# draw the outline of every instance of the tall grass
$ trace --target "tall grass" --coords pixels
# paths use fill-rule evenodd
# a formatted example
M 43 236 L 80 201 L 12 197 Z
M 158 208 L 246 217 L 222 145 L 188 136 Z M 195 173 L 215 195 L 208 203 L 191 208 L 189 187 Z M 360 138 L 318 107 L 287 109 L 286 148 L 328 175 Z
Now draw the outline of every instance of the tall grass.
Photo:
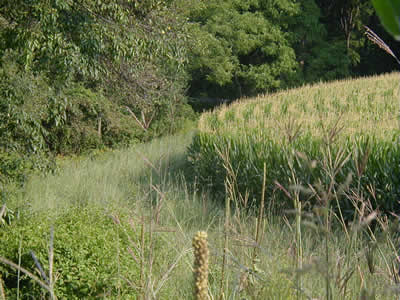
M 95 206 L 108 208 L 123 207 L 135 204 L 145 191 L 143 187 L 147 184 L 166 184 L 166 172 L 173 172 L 166 167 L 172 165 L 176 168 L 180 168 L 185 162 L 185 146 L 191 139 L 191 135 L 183 137 L 172 137 L 167 139 L 155 141 L 145 145 L 140 145 L 123 150 L 119 150 L 106 153 L 99 153 L 66 161 L 61 161 L 62 168 L 55 175 L 47 175 L 45 179 L 41 176 L 34 177 L 28 182 L 22 195 L 13 201 L 12 206 L 17 207 L 29 206 L 29 212 L 49 210 L 55 215 L 71 208 L 90 206 Z M 182 145 L 178 152 L 176 145 Z
M 20 293 L 22 298 L 40 291 L 36 288 L 32 291 L 32 286 L 45 280 L 30 264 L 29 251 L 34 250 L 43 269 L 50 272 L 51 268 L 43 258 L 47 257 L 48 231 L 52 225 L 55 229 L 55 259 L 54 272 L 56 280 L 50 282 L 59 298 L 84 296 L 79 291 L 85 290 L 95 276 L 100 287 L 104 280 L 111 280 L 105 294 L 111 297 L 142 296 L 146 298 L 191 298 L 192 292 L 190 267 L 192 263 L 190 255 L 192 233 L 200 227 L 205 229 L 215 226 L 214 221 L 220 212 L 216 204 L 206 200 L 207 194 L 199 194 L 195 184 L 189 186 L 185 179 L 185 150 L 191 139 L 191 135 L 172 137 L 124 150 L 64 162 L 63 166 L 57 174 L 32 178 L 18 197 L 6 204 L 16 212 L 14 220 L 0 232 L 0 255 L 6 259 L 1 262 L 18 261 L 18 244 L 22 241 L 22 263 L 27 271 L 36 277 L 24 276 L 20 292 L 10 281 L 18 281 L 14 264 L 0 265 L 0 270 L 8 276 L 2 278 L 6 283 L 6 293 L 10 296 Z M 184 276 L 171 282 L 171 274 L 177 269 L 185 269 Z M 86 296 L 92 296 L 99 288 L 94 286 L 86 291 Z M 184 282 L 183 289 L 176 291 L 171 286 Z M 88 259 L 75 266 L 77 259 L 82 259 L 87 255 Z M 100 255 L 105 255 L 101 263 L 95 261 Z M 96 268 L 100 274 L 92 274 Z M 98 244 L 104 238 L 104 245 Z M 112 256 L 117 258 L 111 263 Z M 67 285 L 75 287 L 65 289 Z M 78 279 L 78 273 L 83 280 Z
M 391 265 L 395 262 L 394 235 L 389 231 L 390 223 L 382 216 L 376 219 L 380 227 L 388 230 L 368 231 L 369 211 L 364 207 L 347 235 L 340 227 L 332 228 L 322 220 L 332 221 L 334 213 L 328 209 L 324 214 L 323 206 L 312 215 L 298 211 L 289 211 L 286 217 L 278 217 L 268 210 L 264 213 L 235 209 L 238 202 L 250 204 L 236 188 L 236 177 L 227 177 L 227 190 L 233 205 L 233 210 L 226 208 L 207 192 L 200 192 L 196 183 L 185 177 L 185 150 L 190 141 L 190 135 L 161 140 L 130 150 L 107 154 L 81 161 L 67 163 L 58 174 L 43 178 L 34 178 L 19 201 L 20 217 L 1 230 L 0 239 L 4 245 L 11 233 L 31 226 L 42 233 L 29 238 L 18 234 L 15 248 L 22 240 L 22 266 L 40 279 L 40 274 L 24 256 L 36 245 L 42 245 L 44 252 L 37 257 L 46 272 L 50 269 L 46 262 L 48 239 L 46 223 L 55 223 L 54 240 L 54 290 L 57 297 L 68 295 L 70 299 L 92 295 L 90 289 L 96 290 L 96 286 L 89 286 L 86 292 L 73 289 L 65 292 L 64 287 L 72 284 L 64 279 L 75 274 L 64 274 L 77 268 L 81 278 L 89 278 L 89 273 L 100 280 L 111 266 L 114 275 L 106 277 L 109 284 L 102 297 L 117 299 L 141 298 L 146 299 L 193 299 L 192 263 L 194 259 L 191 249 L 192 237 L 199 230 L 207 230 L 210 253 L 208 293 L 211 299 L 323 299 L 329 290 L 332 299 L 356 299 L 362 295 L 376 295 L 377 299 L 393 299 L 390 288 L 395 283 Z M 84 258 L 73 239 L 67 239 L 68 235 L 77 236 L 76 229 L 84 239 L 96 241 L 105 232 L 103 243 L 93 243 L 85 252 L 89 260 L 81 260 L 71 269 L 69 265 L 78 258 Z M 12 270 L 2 267 L 6 298 L 12 298 L 16 291 L 10 282 Z M 113 184 L 119 184 L 121 197 L 104 202 L 104 191 L 113 191 Z M 59 195 L 75 193 L 84 197 L 73 196 L 74 201 L 63 203 Z M 104 246 L 111 255 L 95 262 L 89 258 L 96 253 L 105 255 Z M 308 188 L 321 195 L 329 189 L 329 181 L 326 186 Z M 0 247 L 0 257 L 10 253 L 13 243 L 8 243 L 8 247 Z M 284 187 L 291 199 L 296 204 L 296 189 Z M 90 217 L 84 226 L 69 226 L 67 232 L 60 224 L 77 224 Z M 59 251 L 67 248 L 63 241 L 73 244 L 72 252 Z M 26 298 L 29 292 L 21 286 L 20 299 Z M 33 281 L 29 286 L 31 295 L 37 290 Z M 265 168 L 264 180 L 269 181 L 269 169 Z M 48 199 L 41 204 L 39 195 L 47 195 Z M 139 155 L 131 164 L 127 163 L 132 155 Z M 97 181 L 84 177 L 91 173 Z M 91 194 L 91 201 L 84 201 L 87 194 Z M 229 160 L 225 160 L 226 168 L 231 168 Z M 114 176 L 101 177 L 112 171 Z M 361 196 L 355 190 L 354 200 Z M 302 218 L 291 218 L 292 213 Z M 265 201 L 271 196 L 265 192 Z M 27 278 L 20 285 L 26 286 Z M 293 186 L 298 181 L 293 177 Z M 78 184 L 85 179 L 87 184 Z M 91 225 L 92 231 L 84 228 Z M 97 213 L 83 213 L 90 210 Z M 108 238 L 113 246 L 109 247 Z
M 10 259 L 15 263 L 21 258 L 19 265 L 43 282 L 44 278 L 38 270 L 29 253 L 33 250 L 46 276 L 53 273 L 51 283 L 56 298 L 155 299 L 193 299 L 193 262 L 192 239 L 197 231 L 206 231 L 209 252 L 208 263 L 208 292 L 201 295 L 214 299 L 394 299 L 398 282 L 397 241 L 397 225 L 374 207 L 374 195 L 379 195 L 371 185 L 369 194 L 362 189 L 365 171 L 365 161 L 373 152 L 361 148 L 350 153 L 341 148 L 328 147 L 317 162 L 303 153 L 290 156 L 291 151 L 280 151 L 277 143 L 256 144 L 251 148 L 241 148 L 236 144 L 227 142 L 228 147 L 215 147 L 215 156 L 208 156 L 210 166 L 220 173 L 216 180 L 220 180 L 224 188 L 223 193 L 214 192 L 198 182 L 198 174 L 188 167 L 187 148 L 192 143 L 192 134 L 165 138 L 145 145 L 65 162 L 58 173 L 50 176 L 32 178 L 20 196 L 5 204 L 15 213 L 14 219 L 0 226 L 0 257 Z M 18 272 L 8 264 L 1 264 L 0 298 L 13 299 L 18 292 L 20 299 L 31 297 L 44 298 L 50 295 L 28 276 L 17 277 Z M 260 173 L 253 162 L 264 149 L 270 149 L 274 159 L 263 161 Z M 280 193 L 292 204 L 275 215 L 276 193 Z M 242 181 L 250 179 L 259 187 L 261 194 L 250 194 Z M 346 199 L 353 219 L 343 219 L 346 212 L 337 209 L 341 200 Z M 293 144 L 300 138 L 296 136 L 297 126 L 295 120 L 284 130 L 292 130 Z M 353 178 L 349 177 L 345 166 L 351 157 L 354 162 Z M 327 141 L 336 139 L 334 125 L 327 133 Z M 54 244 L 49 248 L 49 230 L 54 225 Z M 322 178 L 325 180 L 309 180 L 295 168 L 307 170 L 308 178 Z M 314 209 L 309 211 L 306 199 L 314 198 Z M 283 172 L 278 178 L 274 178 L 275 167 Z M 54 255 L 54 265 L 50 263 L 49 249 Z M 228 205 L 223 205 L 221 200 L 227 200 Z M 201 135 L 197 139 L 209 138 Z

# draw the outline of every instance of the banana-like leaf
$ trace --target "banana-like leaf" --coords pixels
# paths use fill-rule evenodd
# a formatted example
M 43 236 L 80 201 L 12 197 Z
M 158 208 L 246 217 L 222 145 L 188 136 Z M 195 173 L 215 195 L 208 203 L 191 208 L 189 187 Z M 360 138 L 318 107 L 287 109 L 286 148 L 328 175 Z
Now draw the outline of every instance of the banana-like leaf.
M 400 41 L 400 0 L 371 0 L 381 21 L 385 28 L 389 33 L 393 35 L 396 40 Z

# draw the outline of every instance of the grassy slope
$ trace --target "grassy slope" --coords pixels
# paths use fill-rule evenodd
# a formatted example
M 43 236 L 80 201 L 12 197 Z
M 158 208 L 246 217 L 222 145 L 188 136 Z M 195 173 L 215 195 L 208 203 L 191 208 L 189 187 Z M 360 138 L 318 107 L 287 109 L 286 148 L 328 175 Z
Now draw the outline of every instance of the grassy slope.
M 68 293 L 69 297 L 92 297 L 99 296 L 109 299 L 135 299 L 140 290 L 137 285 L 145 284 L 144 292 L 149 298 L 166 299 L 192 299 L 192 264 L 191 239 L 197 230 L 208 230 L 211 255 L 210 262 L 210 293 L 215 299 L 219 296 L 224 230 L 224 209 L 205 191 L 201 191 L 195 182 L 193 174 L 186 172 L 186 147 L 190 144 L 192 134 L 165 138 L 126 150 L 103 154 L 95 157 L 66 162 L 59 173 L 51 176 L 32 178 L 21 195 L 8 205 L 19 212 L 19 218 L 15 217 L 11 224 L 1 228 L 0 239 L 0 254 L 18 260 L 17 251 L 21 241 L 22 265 L 38 274 L 29 258 L 29 250 L 33 248 L 39 253 L 46 270 L 48 232 L 51 225 L 55 226 L 55 256 L 59 256 L 55 271 L 59 278 L 55 283 L 57 294 Z M 266 215 L 263 242 L 255 248 L 259 249 L 257 260 L 253 261 L 255 216 L 237 211 L 231 217 L 228 232 L 228 261 L 224 281 L 224 293 L 227 299 L 251 298 L 256 299 L 289 299 L 324 298 L 326 293 L 325 274 L 329 274 L 328 282 L 334 299 L 357 299 L 364 288 L 369 292 L 376 291 L 378 299 L 393 299 L 389 287 L 395 282 L 390 270 L 395 254 L 391 247 L 391 234 L 382 234 L 376 243 L 361 230 L 353 230 L 347 235 L 340 229 L 326 236 L 318 227 L 303 224 L 302 229 L 302 272 L 295 271 L 300 258 L 296 256 L 296 231 L 291 220 Z M 81 281 L 92 282 L 109 282 L 109 287 L 100 286 L 104 290 L 102 295 L 91 293 L 99 290 L 93 286 L 85 286 Z M 66 270 L 72 274 L 78 287 L 69 291 L 64 291 L 72 282 L 65 282 Z M 374 249 L 374 274 L 369 271 L 366 257 Z M 22 298 L 38 289 L 37 284 L 27 285 L 33 291 L 21 290 Z M 12 299 L 17 291 L 14 284 L 14 289 L 7 291 Z M 140 233 L 143 228 L 145 232 L 145 240 L 141 242 Z M 328 249 L 322 242 L 327 237 Z M 143 268 L 139 259 L 143 253 Z M 325 258 L 329 254 L 328 268 Z M 301 287 L 302 293 L 295 293 Z

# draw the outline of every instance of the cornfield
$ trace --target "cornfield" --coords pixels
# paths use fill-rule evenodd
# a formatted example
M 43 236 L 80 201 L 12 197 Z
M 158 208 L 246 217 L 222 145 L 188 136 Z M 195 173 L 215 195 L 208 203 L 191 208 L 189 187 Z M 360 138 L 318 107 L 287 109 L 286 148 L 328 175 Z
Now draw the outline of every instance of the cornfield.
M 203 114 L 199 122 L 199 130 L 189 149 L 189 158 L 200 181 L 211 188 L 216 193 L 224 194 L 228 170 L 225 162 L 229 160 L 229 167 L 237 183 L 236 188 L 246 203 L 257 204 L 260 198 L 263 176 L 263 167 L 265 162 L 267 170 L 267 190 L 270 208 L 287 208 L 290 204 L 283 190 L 276 186 L 288 188 L 295 186 L 308 187 L 318 185 L 322 186 L 333 180 L 333 186 L 337 191 L 341 185 L 347 184 L 348 188 L 339 195 L 337 203 L 346 215 L 351 216 L 355 206 L 349 201 L 349 194 L 356 190 L 371 201 L 373 208 L 388 212 L 395 211 L 400 194 L 400 151 L 398 146 L 399 128 L 398 120 L 399 100 L 399 73 L 392 73 L 387 75 L 313 85 L 269 95 L 261 95 L 255 98 L 240 100 L 228 106 L 224 106 L 214 111 Z M 317 199 L 306 192 L 301 192 L 300 197 L 312 206 Z

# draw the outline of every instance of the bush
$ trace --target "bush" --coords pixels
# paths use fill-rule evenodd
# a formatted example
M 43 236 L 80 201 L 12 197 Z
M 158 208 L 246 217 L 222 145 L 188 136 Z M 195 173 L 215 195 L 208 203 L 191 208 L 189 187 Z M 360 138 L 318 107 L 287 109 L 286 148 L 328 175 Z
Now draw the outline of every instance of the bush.
M 101 295 L 112 298 L 118 295 L 122 297 L 127 294 L 131 296 L 137 293 L 134 287 L 124 282 L 124 277 L 133 283 L 139 276 L 139 267 L 126 250 L 128 246 L 132 246 L 123 231 L 118 229 L 111 218 L 99 209 L 91 207 L 86 209 L 81 208 L 72 210 L 56 218 L 47 218 L 43 214 L 27 217 L 23 217 L 2 228 L 0 232 L 0 255 L 14 262 L 21 260 L 21 266 L 41 278 L 30 253 L 32 250 L 47 274 L 48 274 L 48 256 L 49 234 L 51 226 L 54 226 L 54 262 L 55 294 L 60 299 L 77 299 L 101 297 Z M 27 276 L 21 273 L 19 291 L 20 295 L 23 299 L 27 297 L 38 299 L 43 295 L 44 290 L 40 286 Z M 17 271 L 0 263 L 0 271 L 5 284 L 7 296 L 10 297 L 17 294 Z M 125 227 L 131 239 L 135 241 L 136 237 L 131 228 Z
M 79 85 L 75 85 L 65 91 L 63 95 L 64 99 L 56 99 L 49 103 L 48 118 L 43 124 L 49 134 L 49 149 L 57 154 L 78 154 L 89 150 L 107 147 L 115 147 L 123 145 L 127 145 L 142 138 L 143 134 L 130 116 L 124 113 L 120 107 L 106 98 L 100 93 L 96 93 Z M 57 123 L 59 116 L 64 116 L 61 120 L 62 124 Z
M 147 141 L 155 137 L 176 132 L 185 126 L 186 120 L 195 120 L 195 114 L 187 103 L 183 93 L 185 82 L 183 69 L 179 71 L 179 78 L 171 79 L 167 70 L 159 70 L 157 66 L 143 70 L 138 67 L 139 74 L 130 68 L 129 75 L 134 77 L 140 84 L 144 83 L 144 89 L 139 89 L 129 81 L 120 81 L 99 83 L 88 81 L 77 82 L 71 81 L 59 86 L 53 83 L 41 72 L 34 73 L 28 69 L 23 70 L 17 60 L 15 52 L 6 51 L 0 62 L 0 182 L 3 190 L 5 184 L 16 180 L 20 185 L 31 172 L 37 170 L 45 171 L 54 170 L 54 156 L 78 154 L 106 148 L 114 148 Z M 167 58 L 161 56 L 160 61 L 165 68 L 172 68 L 168 71 L 173 73 L 173 66 L 169 65 Z M 142 113 L 148 122 L 145 129 L 139 124 L 142 119 Z M 128 112 L 127 107 L 138 116 L 139 122 Z M 148 78 L 142 83 L 142 77 Z
M 117 147 L 146 139 L 146 134 L 136 123 L 133 118 L 119 106 L 103 96 L 100 92 L 96 93 L 80 85 L 71 85 L 67 88 L 60 90 L 50 87 L 44 78 L 39 75 L 35 75 L 28 71 L 21 71 L 11 57 L 3 62 L 0 73 L 0 182 L 4 183 L 15 180 L 22 183 L 32 170 L 54 170 L 54 163 L 53 156 L 58 155 L 77 154 L 95 149 L 107 147 Z

